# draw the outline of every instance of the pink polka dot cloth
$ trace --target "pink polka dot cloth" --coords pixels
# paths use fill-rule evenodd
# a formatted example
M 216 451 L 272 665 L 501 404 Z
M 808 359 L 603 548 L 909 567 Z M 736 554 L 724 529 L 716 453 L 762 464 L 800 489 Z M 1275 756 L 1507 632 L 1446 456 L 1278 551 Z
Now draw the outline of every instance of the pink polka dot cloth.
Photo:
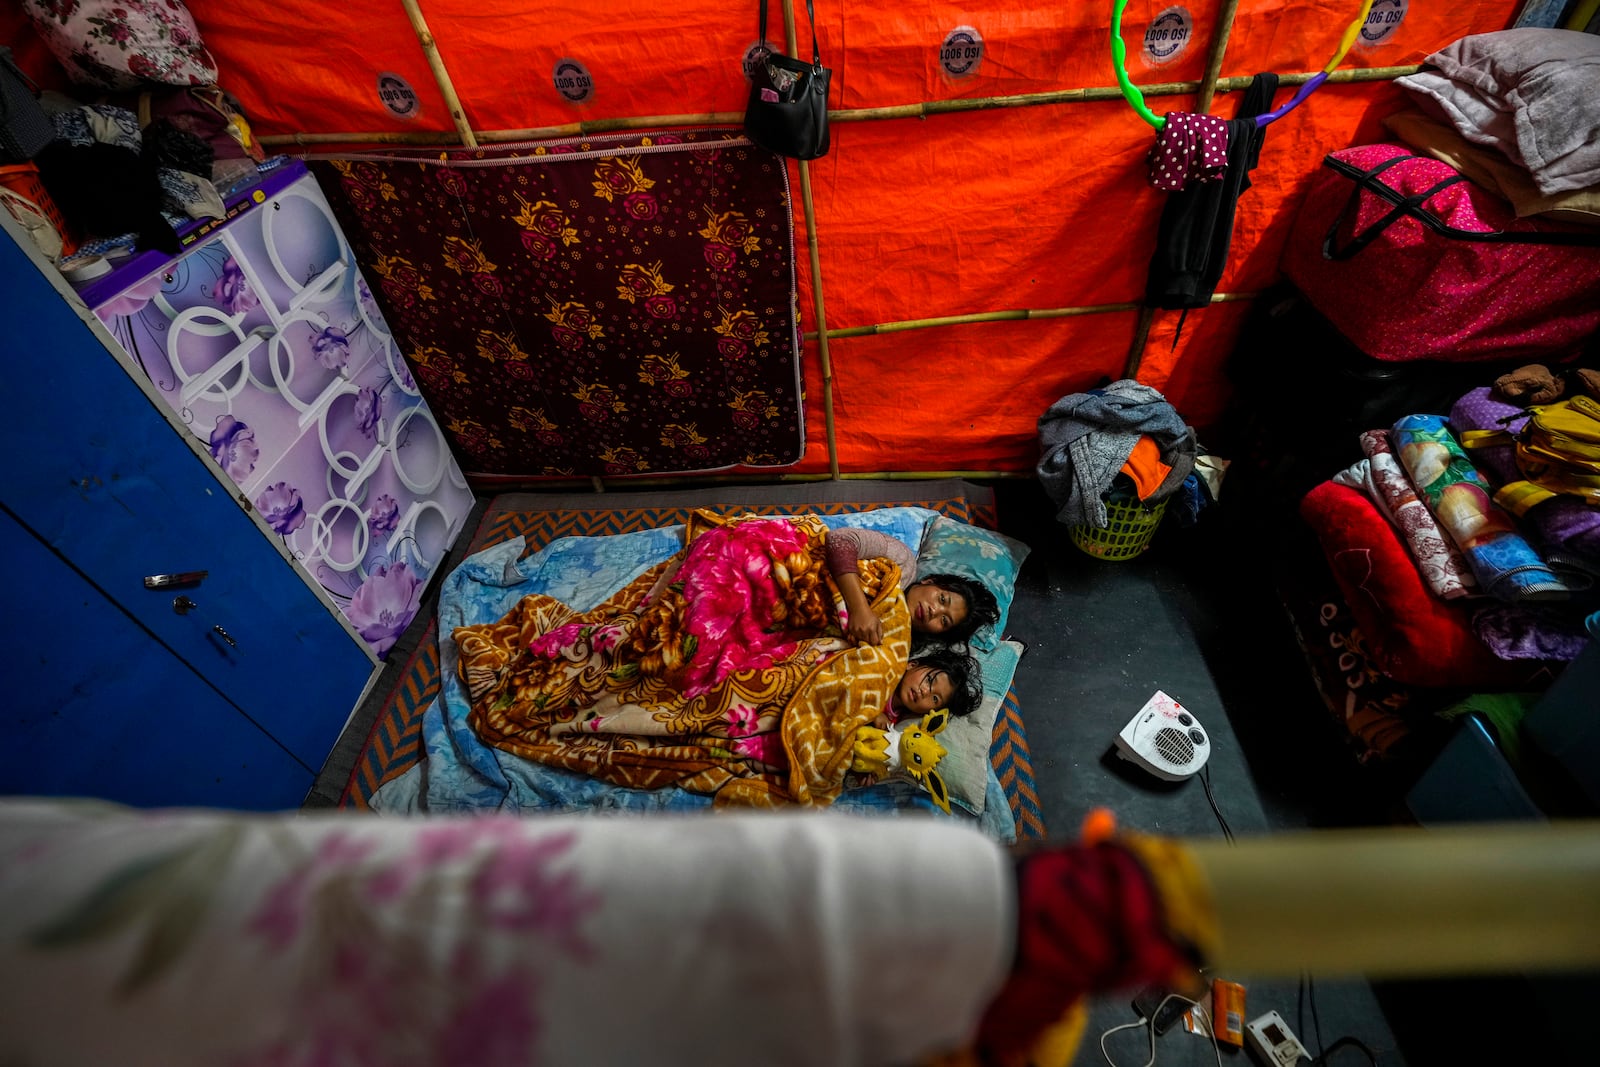
M 1191 182 L 1220 181 L 1227 164 L 1228 128 L 1226 120 L 1212 115 L 1188 113 L 1170 113 L 1165 116 L 1165 123 L 1148 155 L 1149 181 L 1154 188 L 1165 191 L 1179 191 Z

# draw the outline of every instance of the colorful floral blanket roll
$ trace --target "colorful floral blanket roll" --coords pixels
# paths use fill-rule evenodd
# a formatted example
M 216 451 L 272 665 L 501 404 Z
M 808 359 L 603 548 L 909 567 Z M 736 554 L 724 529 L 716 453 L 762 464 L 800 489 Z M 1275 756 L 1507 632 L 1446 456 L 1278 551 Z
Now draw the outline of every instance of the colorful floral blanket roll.
M 1370 462 L 1372 481 L 1418 565 L 1419 571 L 1433 593 L 1443 599 L 1456 599 L 1477 592 L 1478 582 L 1470 567 L 1455 544 L 1440 528 L 1429 509 L 1421 501 L 1394 454 L 1386 431 L 1374 430 L 1361 434 L 1361 445 Z
M 1491 500 L 1493 490 L 1452 436 L 1443 417 L 1437 415 L 1409 415 L 1398 421 L 1391 430 L 1391 443 L 1421 500 L 1460 549 L 1485 592 L 1505 601 L 1565 599 L 1571 593 L 1533 548 L 1517 531 L 1514 519 Z

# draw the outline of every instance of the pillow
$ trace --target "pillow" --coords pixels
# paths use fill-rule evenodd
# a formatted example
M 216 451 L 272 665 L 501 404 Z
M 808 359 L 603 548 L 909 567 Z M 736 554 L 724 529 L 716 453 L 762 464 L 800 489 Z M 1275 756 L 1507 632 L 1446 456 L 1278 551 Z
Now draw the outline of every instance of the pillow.
M 953 719 L 937 737 L 947 751 L 938 768 L 954 802 L 974 814 L 981 816 L 985 810 L 988 780 L 992 772 L 990 756 L 996 721 L 1012 682 L 1022 651 L 1022 646 L 1016 642 L 1002 641 L 996 649 L 987 652 L 973 651 L 982 669 L 983 697 L 979 706 L 966 716 Z
M 1525 168 L 1517 142 L 1514 123 L 1501 102 L 1468 85 L 1459 84 L 1436 70 L 1424 70 L 1396 81 L 1411 93 L 1416 104 L 1425 114 L 1449 125 L 1468 141 L 1494 149 L 1517 165 Z
M 918 579 L 940 573 L 954 574 L 980 581 L 994 594 L 999 608 L 998 620 L 993 627 L 980 627 L 968 643 L 974 651 L 992 651 L 998 648 L 1005 631 L 1009 607 L 1014 595 L 1016 575 L 1030 551 L 1027 545 L 1012 538 L 940 515 L 930 522 L 923 537 L 918 556 Z
M 76 84 L 114 91 L 133 89 L 150 82 L 178 85 L 211 85 L 217 81 L 217 66 L 201 39 L 189 10 L 178 0 L 24 0 L 21 5 L 41 37 Z
M 1411 148 L 1453 166 L 1470 180 L 1499 194 L 1510 203 L 1519 218 L 1537 215 L 1550 220 L 1594 227 L 1600 225 L 1600 185 L 1547 196 L 1540 192 L 1527 172 L 1494 150 L 1470 143 L 1449 124 L 1420 111 L 1408 110 L 1385 117 L 1384 125 Z
M 1465 36 L 1426 58 L 1438 73 L 1424 71 L 1398 82 L 1446 117 L 1467 140 L 1493 145 L 1528 169 L 1540 191 L 1546 195 L 1600 184 L 1600 112 L 1593 107 L 1594 86 L 1600 83 L 1600 37 L 1568 30 L 1522 28 Z

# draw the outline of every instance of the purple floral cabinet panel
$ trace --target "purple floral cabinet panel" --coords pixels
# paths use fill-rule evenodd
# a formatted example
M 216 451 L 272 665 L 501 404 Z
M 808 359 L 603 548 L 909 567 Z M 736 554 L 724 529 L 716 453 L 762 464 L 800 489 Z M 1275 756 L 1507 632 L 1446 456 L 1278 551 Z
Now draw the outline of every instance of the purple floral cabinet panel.
M 158 390 L 178 420 L 203 442 L 240 492 L 328 594 L 376 655 L 384 656 L 417 612 L 423 587 L 457 535 L 474 501 L 439 425 L 423 399 L 314 177 L 302 176 L 183 256 L 100 303 L 95 310 Z

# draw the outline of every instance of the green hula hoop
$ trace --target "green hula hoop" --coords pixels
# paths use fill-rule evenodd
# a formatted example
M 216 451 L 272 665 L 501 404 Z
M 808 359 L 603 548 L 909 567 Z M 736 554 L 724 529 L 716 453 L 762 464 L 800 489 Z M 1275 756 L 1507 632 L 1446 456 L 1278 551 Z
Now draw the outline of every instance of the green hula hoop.
M 1164 128 L 1165 120 L 1152 112 L 1146 104 L 1142 92 L 1131 81 L 1126 71 L 1126 47 L 1121 34 L 1121 19 L 1128 0 L 1115 0 L 1110 30 L 1110 39 L 1114 71 L 1119 86 L 1126 101 L 1144 121 L 1158 131 Z

